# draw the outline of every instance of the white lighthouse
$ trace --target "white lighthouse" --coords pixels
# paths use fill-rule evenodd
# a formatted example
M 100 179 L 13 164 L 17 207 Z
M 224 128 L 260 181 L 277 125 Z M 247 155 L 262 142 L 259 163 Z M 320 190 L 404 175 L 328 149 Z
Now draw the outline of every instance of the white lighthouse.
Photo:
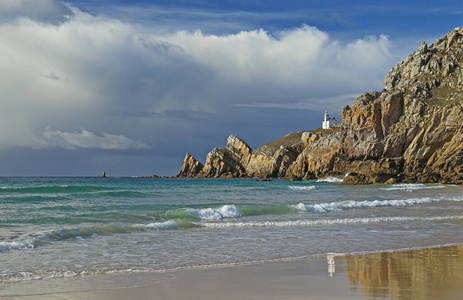
M 324 119 L 322 123 L 322 129 L 330 129 L 334 127 L 337 123 L 336 119 L 334 117 L 332 118 L 329 117 L 328 111 L 325 111 Z

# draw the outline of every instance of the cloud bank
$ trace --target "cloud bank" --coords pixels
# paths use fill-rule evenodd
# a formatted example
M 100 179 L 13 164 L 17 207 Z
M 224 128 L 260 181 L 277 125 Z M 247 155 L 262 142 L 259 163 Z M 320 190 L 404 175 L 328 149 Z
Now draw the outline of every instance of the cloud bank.
M 168 146 L 185 146 L 181 141 L 203 135 L 208 120 L 228 119 L 231 111 L 235 112 L 234 121 L 239 124 L 250 109 L 275 109 L 282 108 L 311 111 L 340 110 L 344 105 L 352 103 L 356 95 L 368 90 L 382 89 L 382 79 L 396 60 L 390 52 L 391 43 L 387 36 L 370 36 L 345 43 L 335 40 L 327 33 L 307 25 L 272 33 L 259 29 L 221 35 L 204 34 L 200 31 L 160 31 L 155 27 L 126 23 L 113 18 L 85 13 L 77 8 L 56 0 L 7 0 L 0 3 L 0 77 L 1 103 L 0 149 L 24 148 L 45 150 L 50 148 L 123 150 L 130 149 L 151 149 L 159 155 L 169 155 Z M 210 132 L 231 132 L 219 121 Z
M 37 149 L 56 148 L 60 148 L 72 150 L 81 149 L 91 149 L 114 150 L 143 149 L 150 149 L 147 145 L 142 142 L 132 140 L 124 136 L 110 134 L 103 132 L 101 136 L 97 135 L 91 131 L 83 130 L 80 132 L 66 132 L 54 130 L 48 126 L 35 141 Z

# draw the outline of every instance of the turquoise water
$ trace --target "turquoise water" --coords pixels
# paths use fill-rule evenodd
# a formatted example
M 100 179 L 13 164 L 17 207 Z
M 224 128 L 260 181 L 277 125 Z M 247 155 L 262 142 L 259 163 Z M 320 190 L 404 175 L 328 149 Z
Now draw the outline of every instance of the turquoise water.
M 271 260 L 337 253 L 355 253 L 458 244 L 463 242 L 463 190 L 462 186 L 413 184 L 405 185 L 340 186 L 339 180 L 332 178 L 322 181 L 289 182 L 282 180 L 266 182 L 249 179 L 162 179 L 140 178 L 0 178 L 0 280 L 5 282 L 117 272 L 147 271 Z

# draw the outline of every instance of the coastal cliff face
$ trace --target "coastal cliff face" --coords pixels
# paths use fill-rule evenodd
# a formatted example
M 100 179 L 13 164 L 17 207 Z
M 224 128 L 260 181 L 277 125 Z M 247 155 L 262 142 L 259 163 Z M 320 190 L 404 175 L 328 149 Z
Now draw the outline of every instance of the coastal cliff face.
M 290 166 L 286 175 L 288 179 L 294 180 L 303 179 L 312 179 L 324 176 L 332 170 L 340 149 L 340 132 L 335 132 L 325 136 L 309 133 L 304 133 L 310 136 L 308 140 L 307 145 L 300 155 L 297 158 L 294 163 Z
M 347 106 L 342 111 L 342 125 L 340 129 L 307 131 L 292 134 L 253 150 L 243 141 L 235 136 L 230 136 L 225 148 L 212 150 L 207 156 L 204 166 L 188 154 L 179 177 L 272 177 L 294 179 L 306 179 L 350 173 L 343 181 L 347 184 L 361 184 L 387 182 L 424 182 L 463 183 L 463 28 L 457 28 L 429 46 L 423 42 L 417 50 L 391 69 L 384 79 L 384 91 L 363 93 L 351 107 Z

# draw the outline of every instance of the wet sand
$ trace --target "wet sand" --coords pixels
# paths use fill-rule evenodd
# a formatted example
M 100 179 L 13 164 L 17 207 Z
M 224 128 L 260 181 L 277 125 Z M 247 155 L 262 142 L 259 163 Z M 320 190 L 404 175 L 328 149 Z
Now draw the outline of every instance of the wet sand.
M 463 245 L 447 247 L 405 251 L 362 254 L 343 256 L 330 255 L 323 257 L 302 259 L 291 261 L 272 262 L 238 266 L 191 269 L 163 272 L 125 273 L 29 281 L 7 284 L 3 283 L 0 287 L 0 295 L 6 299 L 188 299 L 414 299 L 461 299 L 463 294 Z

